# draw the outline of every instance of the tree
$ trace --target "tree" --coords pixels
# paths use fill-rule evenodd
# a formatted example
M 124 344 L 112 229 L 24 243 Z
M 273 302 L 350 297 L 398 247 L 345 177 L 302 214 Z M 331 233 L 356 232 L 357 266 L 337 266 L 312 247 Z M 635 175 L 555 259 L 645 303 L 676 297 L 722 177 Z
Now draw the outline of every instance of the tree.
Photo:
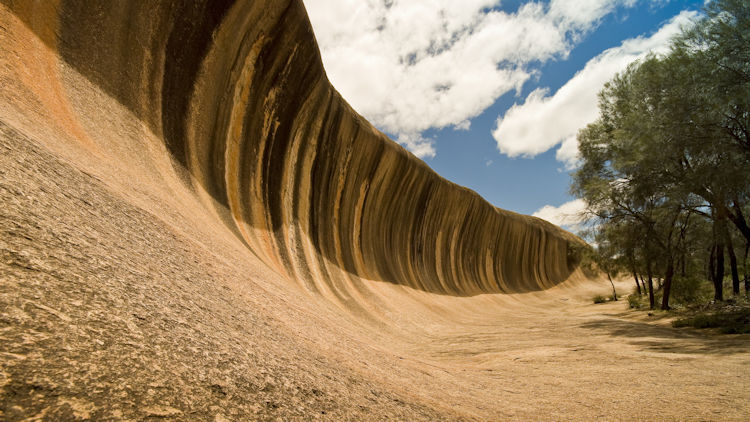
M 653 275 L 664 276 L 662 309 L 668 309 L 671 284 L 677 268 L 684 278 L 698 249 L 694 244 L 703 244 L 702 240 L 691 234 L 696 221 L 709 221 L 712 227 L 706 261 L 717 299 L 722 301 L 725 251 L 729 257 L 734 293 L 739 294 L 738 262 L 728 222 L 732 222 L 745 240 L 745 252 L 750 248 L 750 229 L 745 218 L 750 188 L 750 143 L 748 136 L 750 121 L 750 2 L 735 0 L 717 0 L 709 4 L 707 15 L 675 41 L 671 52 L 664 57 L 651 56 L 630 66 L 606 85 L 599 95 L 600 118 L 582 130 L 578 136 L 582 165 L 573 175 L 572 193 L 587 201 L 588 211 L 600 221 L 600 235 L 624 257 L 629 257 L 631 270 L 635 267 L 635 252 L 640 250 L 650 286 Z M 638 226 L 644 243 L 638 248 L 629 234 L 612 228 L 624 225 Z
M 690 192 L 665 164 L 664 156 L 679 155 L 675 150 L 673 134 L 668 129 L 669 114 L 675 113 L 665 93 L 673 81 L 666 81 L 662 73 L 665 63 L 655 57 L 650 57 L 643 62 L 632 65 L 606 85 L 600 95 L 600 118 L 580 132 L 578 139 L 583 165 L 573 176 L 572 192 L 587 201 L 589 211 L 603 223 L 602 232 L 613 224 L 637 225 L 645 238 L 646 271 L 649 276 L 650 298 L 653 303 L 652 271 L 654 264 L 662 264 L 664 280 L 663 309 L 669 309 L 669 294 L 674 273 L 675 260 L 684 238 L 684 230 L 680 230 L 681 224 L 688 224 L 690 207 L 694 206 Z M 620 242 L 623 252 L 627 254 L 629 239 L 621 237 Z
M 605 272 L 613 290 L 612 299 L 616 302 L 618 299 L 616 289 L 613 282 L 612 277 L 618 275 L 621 269 L 621 255 L 617 245 L 610 242 L 609 232 L 604 230 L 600 230 L 596 238 L 597 244 L 594 254 L 594 260 L 601 271 Z M 613 227 L 613 230 L 617 229 Z
M 692 91 L 690 97 L 704 105 L 701 111 L 702 125 L 718 133 L 711 142 L 735 157 L 734 162 L 725 166 L 728 176 L 727 183 L 739 182 L 725 192 L 729 197 L 717 202 L 717 216 L 731 220 L 744 237 L 746 245 L 750 244 L 750 229 L 743 210 L 748 198 L 748 182 L 747 173 L 750 166 L 750 139 L 748 135 L 750 130 L 750 3 L 743 0 L 715 0 L 708 4 L 705 17 L 692 28 L 684 32 L 675 42 L 671 56 L 687 59 L 686 71 L 695 75 L 690 85 Z

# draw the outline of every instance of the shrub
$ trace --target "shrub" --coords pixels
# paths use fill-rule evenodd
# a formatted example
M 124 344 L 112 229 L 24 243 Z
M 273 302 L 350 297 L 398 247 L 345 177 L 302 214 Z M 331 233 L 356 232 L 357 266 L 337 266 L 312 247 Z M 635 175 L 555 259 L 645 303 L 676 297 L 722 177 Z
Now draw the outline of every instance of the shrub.
M 647 302 L 645 305 L 643 300 L 643 296 L 637 294 L 637 293 L 633 293 L 627 296 L 629 307 L 633 309 L 640 309 L 646 306 L 647 306 Z
M 607 301 L 607 300 L 608 299 L 601 295 L 597 295 L 593 297 L 593 301 L 595 304 L 604 303 Z
M 742 309 L 744 310 L 732 312 L 710 313 L 699 314 L 691 317 L 683 318 L 673 321 L 672 326 L 677 327 L 712 328 L 718 328 L 720 332 L 727 334 L 733 334 L 750 333 L 750 309 Z
M 675 302 L 683 304 L 688 304 L 706 300 L 706 287 L 710 287 L 708 283 L 703 280 L 699 275 L 688 275 L 686 276 L 676 276 L 673 282 L 671 295 Z

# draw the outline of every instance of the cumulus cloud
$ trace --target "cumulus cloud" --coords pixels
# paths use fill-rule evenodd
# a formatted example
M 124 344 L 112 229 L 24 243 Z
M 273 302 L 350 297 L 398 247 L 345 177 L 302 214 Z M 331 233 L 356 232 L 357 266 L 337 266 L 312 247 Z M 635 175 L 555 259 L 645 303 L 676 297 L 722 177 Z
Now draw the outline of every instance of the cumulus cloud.
M 418 157 L 434 157 L 436 153 L 434 147 L 434 139 L 423 137 L 419 132 L 409 132 L 405 133 L 399 133 L 397 137 L 397 141 L 404 146 Z
M 576 230 L 586 221 L 582 214 L 586 207 L 585 201 L 581 199 L 576 199 L 565 203 L 557 207 L 549 205 L 544 206 L 531 215 L 541 218 L 559 226 L 564 227 L 570 230 Z
M 553 0 L 547 4 L 529 1 L 512 14 L 494 9 L 501 1 L 493 0 L 304 0 L 320 47 L 325 68 L 332 83 L 354 108 L 381 129 L 392 134 L 410 150 L 422 157 L 435 155 L 433 140 L 422 138 L 421 133 L 427 129 L 450 127 L 467 130 L 472 119 L 491 105 L 502 95 L 513 90 L 519 91 L 523 85 L 536 71 L 533 67 L 554 58 L 564 58 L 582 35 L 594 28 L 601 18 L 618 6 L 632 6 L 637 0 Z
M 681 26 L 687 25 L 696 18 L 697 13 L 685 11 L 678 15 L 649 37 L 640 37 L 626 40 L 618 47 L 607 50 L 589 61 L 584 68 L 556 92 L 552 96 L 548 89 L 536 89 L 528 95 L 523 104 L 516 104 L 498 119 L 493 135 L 501 152 L 510 156 L 534 156 L 561 144 L 556 154 L 557 159 L 565 163 L 568 168 L 575 168 L 578 157 L 577 132 L 598 117 L 597 94 L 602 88 L 616 73 L 624 70 L 630 62 L 644 57 L 650 52 L 660 53 L 666 52 L 671 38 L 679 32 Z

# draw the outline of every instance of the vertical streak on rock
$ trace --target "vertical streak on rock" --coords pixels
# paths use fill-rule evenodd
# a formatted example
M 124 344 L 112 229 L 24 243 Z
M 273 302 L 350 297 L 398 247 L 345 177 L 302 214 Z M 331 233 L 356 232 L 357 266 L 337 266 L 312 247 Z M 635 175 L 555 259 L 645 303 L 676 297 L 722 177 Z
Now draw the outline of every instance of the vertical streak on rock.
M 131 111 L 163 144 L 173 156 L 177 172 L 184 175 L 202 201 L 266 264 L 309 289 L 347 306 L 365 309 L 368 291 L 361 279 L 384 281 L 438 294 L 465 295 L 545 289 L 563 281 L 573 270 L 568 247 L 579 239 L 539 219 L 497 209 L 473 192 L 446 181 L 359 116 L 328 83 L 303 4 L 300 0 L 153 2 L 142 1 L 93 3 L 88 5 L 64 0 L 43 10 L 58 17 L 59 29 L 39 25 L 31 7 L 9 6 L 12 11 L 67 63 Z M 81 119 L 94 119 L 98 116 L 77 116 Z

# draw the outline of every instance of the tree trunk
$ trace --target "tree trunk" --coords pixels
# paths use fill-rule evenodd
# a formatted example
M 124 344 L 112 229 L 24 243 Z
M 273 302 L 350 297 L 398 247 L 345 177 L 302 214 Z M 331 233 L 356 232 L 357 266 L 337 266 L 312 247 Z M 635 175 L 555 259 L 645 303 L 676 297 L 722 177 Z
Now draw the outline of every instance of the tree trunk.
M 723 210 L 727 216 L 734 224 L 743 236 L 748 244 L 750 241 L 750 227 L 747 223 L 743 214 L 741 205 L 737 199 L 735 199 L 732 204 L 732 208 L 733 212 L 726 208 Z
M 719 301 L 723 301 L 723 289 L 724 267 L 725 264 L 724 259 L 724 247 L 723 242 L 716 245 L 716 272 L 714 278 L 715 300 Z
M 731 273 L 732 279 L 732 285 L 733 295 L 738 296 L 740 293 L 740 283 L 737 265 L 737 261 L 730 235 L 728 231 L 726 233 L 727 251 L 729 256 Z
M 719 212 L 714 214 L 713 230 L 714 244 L 714 254 L 715 260 L 710 260 L 710 265 L 712 272 L 711 277 L 714 287 L 715 292 L 714 299 L 717 301 L 723 301 L 723 289 L 724 267 L 724 247 L 726 228 L 726 217 Z M 720 209 L 716 211 L 722 211 Z
M 653 284 L 651 265 L 650 261 L 647 261 L 647 267 L 648 285 L 649 301 L 650 305 L 650 309 L 654 309 L 655 303 Z
M 669 301 L 672 281 L 674 273 L 674 266 L 673 259 L 669 257 L 668 263 L 665 274 L 664 282 L 663 287 L 663 295 L 661 307 L 662 310 L 670 310 Z
M 642 294 L 642 292 L 640 284 L 638 279 L 638 275 L 634 272 L 633 273 L 634 277 L 637 288 L 637 292 L 640 297 Z
M 716 245 L 712 243 L 710 250 L 710 254 L 708 262 L 708 271 L 707 276 L 709 280 L 713 283 L 715 278 L 716 270 Z
M 681 267 L 681 273 L 682 277 L 686 277 L 687 275 L 686 268 L 686 264 L 687 258 L 685 253 L 682 254 Z
M 616 301 L 618 300 L 616 290 L 610 275 L 609 271 L 607 271 L 607 275 L 613 289 L 613 300 Z
M 641 296 L 642 292 L 640 284 L 638 278 L 637 271 L 635 263 L 634 254 L 631 252 L 629 255 L 629 262 L 631 266 L 631 272 L 634 277 L 635 282 L 636 284 L 638 295 Z
M 743 258 L 744 278 L 745 287 L 745 291 L 746 295 L 750 295 L 750 270 L 748 269 L 747 262 L 748 252 L 750 249 L 750 241 L 746 245 Z
M 647 289 L 645 279 L 643 275 L 641 275 L 640 278 L 641 285 L 643 290 L 643 294 L 645 294 L 647 293 Z

